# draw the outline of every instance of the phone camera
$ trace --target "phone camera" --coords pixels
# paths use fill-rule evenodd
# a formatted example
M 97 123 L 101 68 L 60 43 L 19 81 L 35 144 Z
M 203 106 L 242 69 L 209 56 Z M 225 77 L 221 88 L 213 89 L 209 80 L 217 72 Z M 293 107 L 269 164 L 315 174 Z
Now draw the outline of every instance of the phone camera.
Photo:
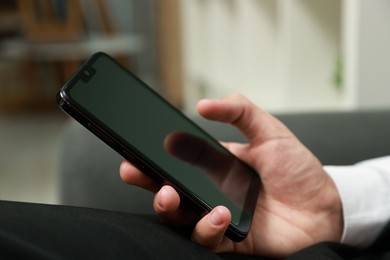
M 96 72 L 94 68 L 90 67 L 86 67 L 81 71 L 80 76 L 80 77 L 83 82 L 87 82 L 94 76 Z

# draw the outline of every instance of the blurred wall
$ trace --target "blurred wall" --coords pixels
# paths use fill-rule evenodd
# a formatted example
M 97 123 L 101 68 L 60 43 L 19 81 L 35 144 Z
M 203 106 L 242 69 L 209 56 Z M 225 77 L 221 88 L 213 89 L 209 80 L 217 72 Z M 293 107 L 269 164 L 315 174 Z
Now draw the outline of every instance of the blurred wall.
M 362 1 L 360 9 L 361 15 L 359 41 L 359 49 L 360 59 L 358 71 L 359 77 L 358 83 L 360 92 L 358 100 L 358 106 L 362 108 L 377 108 L 390 106 L 390 1 L 386 0 L 377 0 L 373 1 Z
M 212 0 L 205 1 L 189 0 L 182 2 L 183 68 L 185 107 L 192 112 L 197 100 L 204 97 L 219 97 L 239 92 L 249 97 L 257 104 L 268 110 L 277 112 L 346 110 L 390 107 L 389 94 L 390 77 L 388 71 L 390 58 L 389 49 L 389 25 L 390 14 L 389 1 L 385 0 L 298 0 L 284 1 L 262 0 L 230 1 Z

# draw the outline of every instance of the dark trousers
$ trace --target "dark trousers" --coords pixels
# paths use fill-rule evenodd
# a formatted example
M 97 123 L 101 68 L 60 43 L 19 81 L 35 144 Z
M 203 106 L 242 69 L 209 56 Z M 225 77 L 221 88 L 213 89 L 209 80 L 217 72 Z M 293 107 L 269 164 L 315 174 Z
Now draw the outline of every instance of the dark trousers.
M 138 215 L 75 207 L 46 205 L 27 203 L 10 202 L 2 201 L 0 205 L 0 259 L 187 259 L 266 259 L 234 254 L 214 254 L 200 246 L 193 243 L 189 240 L 190 230 L 176 229 L 161 222 L 157 217 Z M 388 244 L 390 243 L 390 232 L 387 232 L 370 250 L 362 251 L 335 243 L 321 243 L 300 251 L 287 259 L 390 259 L 390 252 Z

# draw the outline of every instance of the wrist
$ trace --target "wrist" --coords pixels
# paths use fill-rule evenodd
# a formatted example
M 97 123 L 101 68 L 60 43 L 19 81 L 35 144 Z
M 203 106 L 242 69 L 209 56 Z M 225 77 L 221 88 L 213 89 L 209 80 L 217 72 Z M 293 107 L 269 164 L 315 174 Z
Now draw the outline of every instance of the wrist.
M 390 218 L 390 188 L 388 184 L 390 179 L 386 174 L 388 164 L 381 166 L 381 159 L 376 159 L 350 166 L 324 166 L 325 169 L 336 185 L 341 198 L 343 211 L 343 232 L 341 242 L 349 245 L 363 248 L 372 244 L 378 237 Z M 375 168 L 367 164 L 375 163 Z
M 328 176 L 330 182 L 329 187 L 329 202 L 329 220 L 331 233 L 330 234 L 329 240 L 335 242 L 341 242 L 344 224 L 343 212 L 342 207 L 341 198 L 336 186 L 332 179 Z
M 315 213 L 317 217 L 316 221 L 313 227 L 316 231 L 311 234 L 316 234 L 315 242 L 321 242 L 325 241 L 336 242 L 341 242 L 343 232 L 344 224 L 342 205 L 340 195 L 335 184 L 331 178 L 325 173 L 326 179 L 324 187 L 320 195 L 321 202 Z

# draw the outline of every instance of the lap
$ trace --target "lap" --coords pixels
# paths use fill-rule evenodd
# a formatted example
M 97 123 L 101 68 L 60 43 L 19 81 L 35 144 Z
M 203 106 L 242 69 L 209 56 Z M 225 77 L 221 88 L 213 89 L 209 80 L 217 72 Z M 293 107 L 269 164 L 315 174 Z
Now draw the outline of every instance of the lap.
M 205 248 L 191 242 L 189 238 L 190 232 L 183 231 L 164 224 L 155 216 L 132 214 L 76 207 L 0 201 L 0 258 L 53 259 L 53 258 L 90 259 L 174 259 L 260 259 L 258 258 L 233 254 L 226 254 L 216 255 Z M 300 251 L 287 259 L 350 259 L 388 259 L 390 252 L 390 232 L 385 232 L 382 237 L 371 249 L 364 251 L 359 251 L 353 248 L 333 243 L 321 243 Z
M 151 216 L 135 215 L 122 213 L 75 207 L 9 202 L 0 202 L 0 254 L 7 254 L 13 258 L 36 258 L 43 259 L 47 258 L 114 259 L 127 259 L 131 258 L 148 259 L 175 259 L 179 258 L 194 259 L 219 259 L 219 257 L 206 249 L 189 241 L 185 234 L 178 232 L 172 228 L 162 224 L 158 218 Z

